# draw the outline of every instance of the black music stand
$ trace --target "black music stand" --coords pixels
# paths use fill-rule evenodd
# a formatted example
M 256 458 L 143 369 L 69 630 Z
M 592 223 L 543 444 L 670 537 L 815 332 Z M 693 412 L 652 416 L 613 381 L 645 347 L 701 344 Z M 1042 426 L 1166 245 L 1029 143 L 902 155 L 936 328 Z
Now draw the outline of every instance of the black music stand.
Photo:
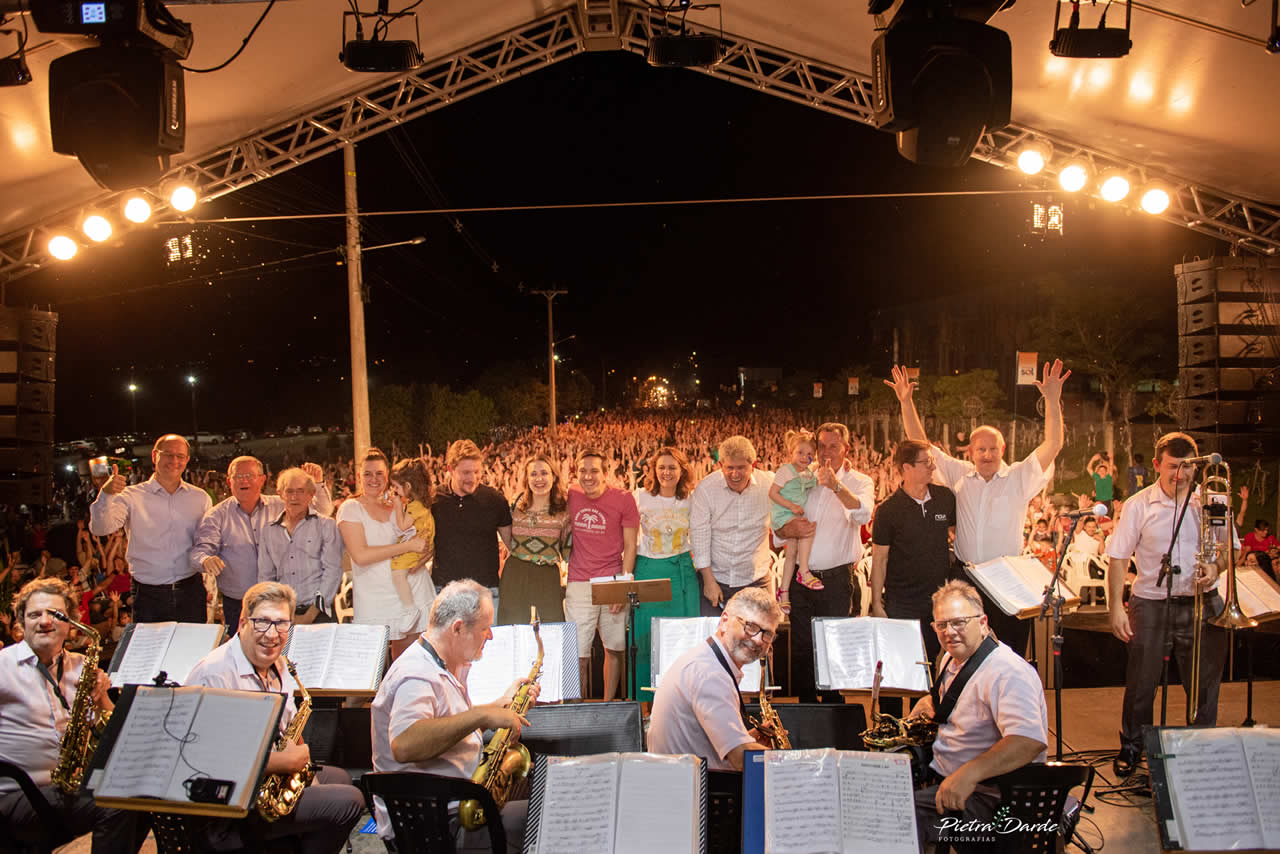
M 629 699 L 636 699 L 638 688 L 635 671 L 637 651 L 634 628 L 634 610 L 640 603 L 672 601 L 670 578 L 647 580 L 630 580 L 592 583 L 592 604 L 600 606 L 622 604 L 628 605 L 626 624 L 628 662 L 627 685 Z

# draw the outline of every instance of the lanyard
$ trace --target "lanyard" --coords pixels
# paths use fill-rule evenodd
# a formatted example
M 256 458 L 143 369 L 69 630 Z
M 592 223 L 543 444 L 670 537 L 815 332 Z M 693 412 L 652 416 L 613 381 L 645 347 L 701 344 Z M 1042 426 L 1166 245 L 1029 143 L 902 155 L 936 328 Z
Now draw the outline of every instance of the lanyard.
M 740 689 L 731 667 L 713 638 L 708 637 L 707 642 L 720 664 L 729 676 L 734 685 L 735 691 L 738 697 L 740 714 L 745 724 L 746 720 L 746 710 L 742 698 Z
M 65 657 L 65 653 L 59 655 L 57 665 L 57 678 L 55 679 L 46 666 L 37 658 L 36 666 L 42 677 L 52 685 L 55 693 L 63 708 L 69 712 L 70 708 L 60 686 L 64 668 Z
M 933 720 L 940 725 L 946 723 L 967 683 L 984 660 L 998 647 L 998 643 L 992 635 L 988 635 L 983 641 L 973 655 L 969 657 L 949 685 L 945 695 L 939 697 L 938 682 L 934 683 L 931 691 L 934 708 Z
M 420 638 L 419 642 L 432 658 L 446 673 L 450 671 L 443 661 L 442 657 L 437 652 L 426 640 L 425 638 Z

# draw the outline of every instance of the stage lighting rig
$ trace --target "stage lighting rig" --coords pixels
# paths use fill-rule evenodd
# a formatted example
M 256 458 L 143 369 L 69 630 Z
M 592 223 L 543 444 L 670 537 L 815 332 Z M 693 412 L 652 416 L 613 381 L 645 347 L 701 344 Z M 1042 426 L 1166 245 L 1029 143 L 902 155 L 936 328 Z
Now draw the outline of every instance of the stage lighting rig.
M 1130 34 L 1132 2 L 1125 0 L 1125 28 L 1110 28 L 1106 26 L 1106 17 L 1110 2 L 1104 6 L 1097 28 L 1080 28 L 1080 0 L 1071 0 L 1072 10 L 1067 28 L 1060 28 L 1061 3 L 1055 0 L 1054 38 L 1049 43 L 1051 53 L 1059 57 L 1082 58 L 1118 58 L 1128 55 L 1132 46 Z M 1098 0 L 1089 0 L 1096 6 Z
M 653 67 L 710 68 L 719 64 L 723 58 L 723 32 L 722 11 L 719 4 L 693 5 L 685 0 L 677 0 L 668 7 L 663 7 L 665 23 L 672 29 L 668 19 L 677 12 L 680 16 L 678 32 L 655 32 L 650 38 L 646 55 L 647 62 Z M 721 17 L 720 27 L 721 35 L 709 33 L 691 33 L 687 31 L 686 20 L 689 10 L 702 10 L 715 8 Z
M 414 70 L 422 65 L 425 60 L 421 51 L 417 15 L 406 10 L 392 13 L 389 9 L 389 0 L 379 0 L 375 12 L 363 12 L 353 3 L 353 11 L 343 12 L 343 48 L 338 56 L 347 69 L 358 72 L 379 73 L 401 73 Z M 415 30 L 415 40 L 388 39 L 390 25 L 404 16 L 412 17 Z M 364 18 L 375 18 L 371 38 L 365 39 L 363 23 Z M 347 40 L 347 18 L 354 19 L 355 39 Z
M 153 49 L 173 55 L 177 60 L 184 60 L 189 56 L 193 42 L 193 32 L 189 24 L 174 17 L 159 0 L 30 0 L 31 19 L 42 32 L 82 35 L 96 37 L 103 43 Z

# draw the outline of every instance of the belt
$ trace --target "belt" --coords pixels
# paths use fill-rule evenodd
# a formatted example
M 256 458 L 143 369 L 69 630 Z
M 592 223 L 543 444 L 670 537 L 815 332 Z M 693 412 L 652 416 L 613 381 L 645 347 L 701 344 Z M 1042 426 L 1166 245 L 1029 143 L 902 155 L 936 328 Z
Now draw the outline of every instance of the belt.
M 159 584 L 149 584 L 138 581 L 134 578 L 134 583 L 140 587 L 161 590 L 175 590 L 189 583 L 194 579 L 199 580 L 201 573 L 195 573 L 176 582 Z
M 846 571 L 850 568 L 851 564 L 844 564 L 820 570 L 810 568 L 811 574 L 820 575 L 837 571 Z
M 1176 595 L 1168 597 L 1171 604 L 1184 605 L 1190 605 L 1194 604 L 1196 597 L 1193 595 Z M 1209 594 L 1205 594 L 1206 598 Z

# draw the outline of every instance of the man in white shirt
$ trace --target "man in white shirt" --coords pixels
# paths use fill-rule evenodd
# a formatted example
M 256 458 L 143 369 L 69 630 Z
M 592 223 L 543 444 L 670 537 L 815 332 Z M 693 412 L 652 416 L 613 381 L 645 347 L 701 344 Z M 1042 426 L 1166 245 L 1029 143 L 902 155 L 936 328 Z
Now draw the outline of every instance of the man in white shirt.
M 938 481 L 955 492 L 957 503 L 957 522 L 954 547 L 958 560 L 976 565 L 995 558 L 1021 555 L 1027 507 L 1032 497 L 1041 491 L 1052 477 L 1053 463 L 1064 442 L 1064 431 L 1061 404 L 1062 386 L 1072 373 L 1064 370 L 1060 359 L 1044 365 L 1043 380 L 1035 383 L 1045 402 L 1045 440 L 1025 458 L 1011 465 L 1004 462 L 1005 439 L 995 427 L 984 425 L 971 432 L 968 461 L 957 460 L 935 446 L 932 452 Z M 904 367 L 894 366 L 891 380 L 884 380 L 893 389 L 900 403 L 904 428 L 909 439 L 928 440 L 913 400 L 914 386 Z M 1025 654 L 1031 624 L 1006 615 L 983 593 L 994 632 L 1019 654 Z
M 0 760 L 22 767 L 73 834 L 93 832 L 92 854 L 135 854 L 146 835 L 145 827 L 138 831 L 137 813 L 97 807 L 89 794 L 66 794 L 51 782 L 51 773 L 58 764 L 61 741 L 75 703 L 84 657 L 63 649 L 71 626 L 54 613 L 75 614 L 77 605 L 64 581 L 40 577 L 26 584 L 15 597 L 15 615 L 25 630 L 25 639 L 0 651 Z M 34 808 L 13 779 L 0 778 L 0 814 L 16 837 L 0 841 L 0 847 L 11 842 L 37 841 L 41 830 L 53 832 L 55 828 L 43 828 Z M 105 673 L 99 670 L 90 702 L 101 711 L 110 711 L 113 706 L 107 695 L 109 683 Z
M 90 507 L 90 533 L 101 537 L 127 526 L 129 532 L 127 556 L 133 583 L 134 622 L 206 622 L 206 591 L 199 571 L 191 567 L 190 558 L 197 527 L 212 503 L 207 492 L 181 479 L 189 459 L 189 445 L 183 436 L 168 434 L 158 438 L 151 455 L 155 470 L 153 476 L 141 484 L 129 486 L 113 464 L 111 476 L 93 478 L 101 491 Z
M 812 618 L 817 617 L 846 617 L 859 612 L 853 584 L 853 570 L 864 553 L 859 529 L 870 521 L 874 503 L 874 483 L 870 477 L 854 469 L 846 457 L 849 449 L 849 430 L 844 424 L 832 422 L 820 425 L 816 433 L 818 466 L 815 472 L 819 484 L 807 496 L 804 519 L 791 519 L 777 533 L 785 538 L 814 536 L 809 561 L 810 570 L 824 586 L 816 590 L 794 584 L 779 592 L 779 600 L 791 606 L 791 661 L 792 687 L 801 702 L 813 702 L 817 699 L 813 659 Z
M 718 616 L 727 600 L 744 587 L 753 586 L 772 588 L 769 576 L 772 560 L 768 539 L 771 474 L 753 468 L 757 457 L 755 448 L 745 436 L 733 436 L 724 440 L 719 448 L 720 469 L 704 478 L 693 491 L 690 522 L 690 541 L 692 558 L 702 586 L 701 612 L 703 616 Z
M 984 780 L 1045 759 L 1047 743 L 1047 709 L 1039 676 L 1027 661 L 991 635 L 978 591 L 965 581 L 951 580 L 933 594 L 934 627 L 945 653 L 943 667 L 933 693 L 922 698 L 911 711 L 911 717 L 929 717 L 939 724 L 930 770 L 939 781 L 916 792 L 917 827 L 922 851 L 926 841 L 967 842 L 958 823 L 968 821 L 990 822 L 999 798 L 998 790 L 978 785 Z
M 1170 644 L 1185 685 L 1190 680 L 1194 637 L 1194 602 L 1197 589 L 1203 594 L 1203 623 L 1199 659 L 1199 685 L 1194 724 L 1213 727 L 1216 723 L 1218 694 L 1226 655 L 1226 631 L 1207 622 L 1224 611 L 1224 603 L 1215 586 L 1228 558 L 1225 547 L 1216 564 L 1200 564 L 1196 558 L 1200 545 L 1202 502 L 1196 483 L 1197 468 L 1184 462 L 1197 454 L 1196 442 L 1184 433 L 1175 432 L 1163 435 L 1155 445 L 1156 482 L 1129 498 L 1108 544 L 1107 598 L 1112 633 L 1127 645 L 1126 685 L 1122 709 L 1121 746 L 1113 764 L 1118 777 L 1128 777 L 1136 768 L 1142 752 L 1142 725 L 1152 723 L 1155 692 Z M 1127 607 L 1123 600 L 1123 585 L 1132 560 L 1137 572 Z M 1174 542 L 1173 535 L 1183 504 L 1190 501 Z M 1224 546 L 1229 547 L 1225 528 L 1218 529 Z
M 517 738 L 528 721 L 509 707 L 516 692 L 528 679 L 518 679 L 498 702 L 473 707 L 465 684 L 472 662 L 481 658 L 486 641 L 492 637 L 493 599 L 488 588 L 468 578 L 447 583 L 432 602 L 427 631 L 394 662 L 381 683 L 371 709 L 372 760 L 375 772 L 414 771 L 469 779 L 478 765 L 483 745 L 482 732 L 487 729 L 509 728 Z M 528 801 L 508 801 L 502 816 L 509 851 L 521 851 Z M 489 850 L 488 832 L 470 832 L 455 828 L 459 836 L 459 850 Z M 390 819 L 381 805 L 375 803 L 380 837 L 392 838 Z M 536 701 L 538 687 L 530 689 Z

